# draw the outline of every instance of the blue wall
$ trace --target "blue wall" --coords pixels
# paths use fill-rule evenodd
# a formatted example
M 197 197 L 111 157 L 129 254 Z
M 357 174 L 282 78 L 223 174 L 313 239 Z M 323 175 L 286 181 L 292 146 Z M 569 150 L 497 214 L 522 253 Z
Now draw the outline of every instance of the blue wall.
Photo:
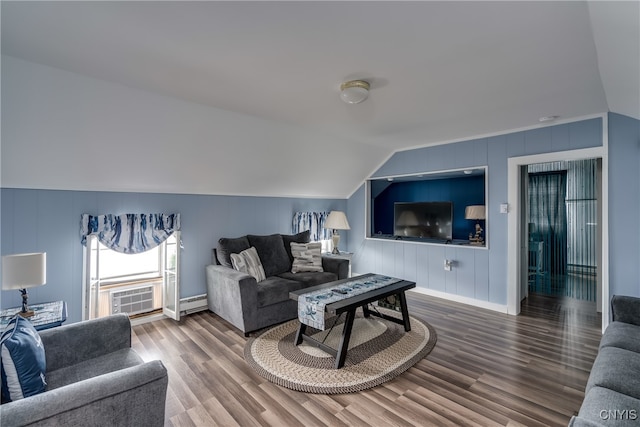
M 504 307 L 507 303 L 507 215 L 499 213 L 499 205 L 507 201 L 508 158 L 513 157 L 602 146 L 602 120 L 597 118 L 577 122 L 454 143 L 397 152 L 373 174 L 371 178 L 488 166 L 487 173 L 488 187 L 486 237 L 488 249 L 467 246 L 433 245 L 375 239 L 365 239 L 365 192 L 364 185 L 351 196 L 347 205 L 350 224 L 352 228 L 348 236 L 348 250 L 354 252 L 353 271 L 360 273 L 371 271 L 416 281 L 418 287 L 480 301 L 491 307 Z M 456 266 L 451 272 L 445 272 L 443 266 L 444 259 L 456 260 Z M 638 160 L 637 152 L 633 158 L 637 169 Z M 635 255 L 634 263 L 639 263 Z
M 609 117 L 609 231 L 610 249 L 609 258 L 610 280 L 610 295 L 629 295 L 640 296 L 640 121 L 624 116 L 611 113 Z
M 82 305 L 82 279 L 83 255 L 80 240 L 80 217 L 82 213 L 101 214 L 108 213 L 177 212 L 181 213 L 183 249 L 181 261 L 181 298 L 206 293 L 205 266 L 210 263 L 211 251 L 220 237 L 235 237 L 247 234 L 291 233 L 293 213 L 297 211 L 311 211 L 346 210 L 346 200 L 190 195 L 10 189 L 1 189 L 1 254 L 47 251 L 47 285 L 30 290 L 30 301 L 41 302 L 61 299 L 67 301 L 70 322 L 81 321 Z M 18 291 L 1 291 L 0 296 L 0 307 L 5 308 L 20 305 L 21 299 Z
M 484 175 L 475 177 L 438 179 L 419 181 L 395 182 L 390 185 L 375 198 L 373 203 L 374 209 L 374 221 L 372 234 L 394 234 L 394 202 L 449 201 L 453 202 L 453 239 L 467 239 L 470 232 L 474 231 L 475 221 L 465 220 L 465 210 L 467 205 L 485 205 L 485 184 Z

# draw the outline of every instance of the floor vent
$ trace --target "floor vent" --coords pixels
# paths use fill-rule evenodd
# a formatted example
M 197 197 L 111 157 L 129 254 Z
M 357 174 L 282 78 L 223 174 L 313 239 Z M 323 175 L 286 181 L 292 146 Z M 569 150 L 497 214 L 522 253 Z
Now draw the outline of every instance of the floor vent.
M 111 314 L 122 313 L 127 313 L 132 315 L 149 311 L 154 308 L 154 287 L 152 286 L 143 286 L 135 288 L 129 288 L 126 290 L 115 290 L 110 292 L 111 300 Z

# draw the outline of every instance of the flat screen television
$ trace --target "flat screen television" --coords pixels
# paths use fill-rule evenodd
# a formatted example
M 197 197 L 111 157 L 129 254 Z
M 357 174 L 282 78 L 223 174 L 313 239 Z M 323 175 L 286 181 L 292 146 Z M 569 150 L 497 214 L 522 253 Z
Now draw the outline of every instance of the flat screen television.
M 409 237 L 431 239 L 452 240 L 453 208 L 453 203 L 450 201 L 442 202 L 398 202 L 394 203 L 394 235 L 404 237 Z

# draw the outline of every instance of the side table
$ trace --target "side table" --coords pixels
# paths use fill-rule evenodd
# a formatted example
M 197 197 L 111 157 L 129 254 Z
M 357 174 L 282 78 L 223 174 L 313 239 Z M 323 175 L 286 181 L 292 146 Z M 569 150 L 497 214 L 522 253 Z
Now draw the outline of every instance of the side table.
M 35 312 L 34 316 L 27 318 L 34 326 L 36 330 L 42 330 L 60 326 L 67 320 L 67 309 L 65 301 L 55 301 L 46 303 L 29 305 L 29 308 Z M 0 310 L 0 330 L 3 330 L 9 322 L 21 309 L 21 307 L 15 307 L 2 310 Z
M 345 259 L 349 261 L 349 265 L 348 276 L 349 278 L 352 277 L 351 262 L 353 256 L 353 252 L 348 252 L 342 251 L 338 254 L 335 254 L 331 252 L 326 252 L 322 253 L 322 256 L 340 259 Z

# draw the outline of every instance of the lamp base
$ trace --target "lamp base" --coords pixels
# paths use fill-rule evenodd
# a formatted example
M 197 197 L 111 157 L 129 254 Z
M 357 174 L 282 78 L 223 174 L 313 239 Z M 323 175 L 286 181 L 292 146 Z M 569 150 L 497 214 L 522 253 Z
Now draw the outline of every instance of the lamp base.
M 338 247 L 340 239 L 340 235 L 334 230 L 334 234 L 332 236 L 332 242 L 333 246 L 332 253 L 333 254 L 339 255 L 340 253 L 338 249 Z
M 34 316 L 35 314 L 36 313 L 32 310 L 29 310 L 25 312 L 19 311 L 21 312 L 18 312 L 19 315 L 24 318 L 28 318 Z

